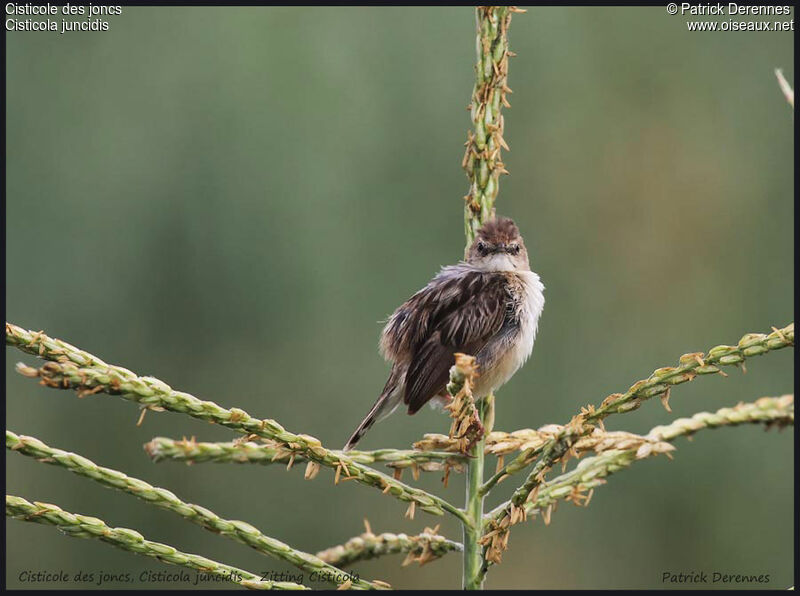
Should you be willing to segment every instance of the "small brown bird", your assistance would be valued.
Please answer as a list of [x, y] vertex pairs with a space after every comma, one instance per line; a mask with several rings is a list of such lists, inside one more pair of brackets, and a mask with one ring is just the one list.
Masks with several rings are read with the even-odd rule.
[[427, 402], [446, 404], [450, 399], [446, 387], [456, 351], [476, 356], [479, 374], [472, 392], [476, 399], [485, 397], [507, 382], [531, 354], [540, 316], [544, 305], [543, 286], [538, 275], [530, 270], [527, 251], [517, 227], [511, 219], [502, 217], [488, 221], [482, 226], [467, 253], [466, 261], [442, 268], [439, 274], [393, 313], [382, 332], [380, 347], [382, 355], [394, 364], [381, 395], [346, 444], [344, 451], [352, 449], [374, 423], [391, 414], [402, 402], [407, 405], [409, 414], [414, 414]]

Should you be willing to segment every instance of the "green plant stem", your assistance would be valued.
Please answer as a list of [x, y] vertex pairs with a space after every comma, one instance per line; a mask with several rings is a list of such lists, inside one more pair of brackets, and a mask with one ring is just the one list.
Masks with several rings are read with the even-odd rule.
[[[501, 111], [503, 106], [510, 106], [505, 95], [511, 92], [507, 85], [508, 60], [511, 55], [507, 36], [512, 14], [517, 8], [505, 6], [482, 6], [476, 8], [476, 48], [475, 83], [469, 107], [473, 128], [468, 134], [465, 153], [462, 163], [470, 183], [469, 191], [465, 197], [464, 218], [467, 251], [481, 225], [493, 216], [500, 175], [507, 172], [501, 158], [501, 150], [508, 147], [503, 137], [504, 121]], [[481, 566], [480, 534], [483, 511], [483, 494], [479, 491], [483, 482], [485, 437], [481, 437], [471, 448], [467, 468], [465, 512], [469, 520], [463, 521], [464, 539], [463, 589], [482, 589], [482, 581], [477, 577]], [[486, 400], [482, 400], [478, 410], [481, 423], [486, 420], [487, 408]]]
[[[91, 479], [105, 486], [117, 489], [132, 495], [146, 502], [175, 513], [188, 520], [213, 532], [233, 539], [271, 557], [284, 561], [321, 578], [340, 585], [352, 579], [349, 575], [325, 562], [311, 554], [296, 550], [284, 543], [263, 533], [253, 526], [243, 521], [224, 519], [205, 507], [185, 502], [168, 490], [153, 486], [142, 480], [130, 477], [120, 471], [100, 466], [85, 457], [49, 446], [35, 437], [18, 435], [6, 429], [6, 449], [37, 459], [41, 462], [58, 466], [77, 474]], [[357, 579], [352, 581], [354, 587], [364, 589], [375, 589], [372, 583]]]
[[[485, 450], [485, 454], [501, 456], [529, 448], [542, 446], [557, 433], [562, 431], [563, 426], [554, 424], [547, 424], [537, 430], [528, 428], [511, 432], [499, 431], [493, 431], [487, 436]], [[620, 444], [630, 440], [644, 440], [643, 436], [623, 431], [606, 431], [596, 426], [591, 433], [581, 438], [574, 446], [575, 450], [579, 453], [590, 451], [600, 452], [612, 448], [609, 444]], [[449, 451], [456, 449], [456, 442], [446, 435], [432, 434], [426, 434], [424, 439], [415, 444], [434, 444]]]
[[[464, 550], [463, 561], [463, 589], [468, 590], [482, 589], [483, 579], [480, 575], [480, 570], [483, 562], [481, 548], [479, 541], [482, 535], [483, 506], [484, 496], [479, 492], [483, 479], [485, 454], [484, 449], [485, 438], [480, 438], [471, 448], [467, 465], [466, 492], [466, 498], [465, 511], [471, 523], [463, 523], [463, 537]], [[481, 400], [477, 405], [480, 420], [484, 422], [486, 411], [486, 400]]]
[[372, 559], [386, 555], [407, 553], [405, 564], [415, 562], [423, 564], [436, 559], [450, 552], [464, 550], [462, 545], [437, 534], [428, 528], [426, 531], [416, 536], [409, 536], [405, 534], [383, 533], [378, 535], [368, 532], [350, 539], [346, 543], [329, 548], [317, 553], [319, 558], [333, 565], [340, 567], [346, 566], [359, 561]]
[[[277, 445], [238, 441], [222, 442], [200, 442], [185, 439], [179, 440], [162, 437], [156, 437], [144, 445], [145, 450], [155, 462], [169, 460], [190, 463], [244, 463], [268, 465], [273, 464], [304, 463], [309, 460], [304, 455], [297, 455]], [[455, 453], [390, 449], [368, 451], [348, 451], [347, 456], [354, 461], [362, 464], [383, 463], [389, 467], [402, 470], [408, 468], [424, 471], [441, 471], [447, 463], [453, 470], [458, 471], [463, 467], [464, 458], [461, 454]], [[341, 452], [331, 451], [336, 454]]]
[[542, 459], [543, 463], [532, 471], [524, 485], [518, 489], [514, 503], [518, 506], [538, 483], [536, 479], [541, 472], [551, 466], [554, 461], [572, 447], [577, 440], [592, 430], [591, 425], [599, 422], [613, 414], [635, 410], [645, 401], [655, 396], [668, 397], [672, 386], [693, 380], [696, 376], [720, 373], [720, 366], [744, 366], [745, 359], [794, 345], [794, 322], [768, 334], [748, 333], [740, 339], [736, 346], [719, 345], [710, 349], [708, 354], [692, 353], [681, 356], [677, 367], [658, 368], [648, 379], [638, 381], [622, 394], [613, 394], [607, 397], [598, 408], [590, 407], [582, 412], [579, 424], [566, 425], [541, 445], [523, 450], [516, 458], [507, 464], [484, 484], [481, 490], [485, 495], [501, 480], [524, 469], [540, 454], [548, 453]]
[[511, 92], [507, 85], [508, 59], [510, 55], [507, 34], [513, 12], [519, 12], [516, 8], [507, 6], [482, 6], [476, 8], [477, 37], [476, 41], [477, 59], [475, 67], [475, 83], [469, 107], [473, 128], [469, 131], [462, 165], [466, 171], [470, 184], [469, 191], [465, 198], [465, 229], [468, 245], [472, 242], [479, 227], [494, 214], [494, 206], [499, 187], [499, 176], [507, 172], [501, 158], [501, 150], [508, 147], [503, 137], [504, 123], [501, 111], [504, 106], [509, 107], [506, 95]]
[[[39, 369], [19, 363], [16, 370], [25, 376], [41, 379], [44, 385], [54, 388], [76, 390], [79, 396], [94, 394], [99, 392], [120, 397], [157, 411], [161, 409], [185, 414], [198, 419], [219, 424], [238, 432], [280, 442], [288, 450], [308, 458], [308, 463], [337, 470], [337, 478], [352, 480], [376, 488], [427, 513], [442, 515], [447, 512], [460, 519], [466, 518], [462, 511], [445, 500], [423, 490], [409, 486], [389, 476], [351, 459], [345, 455], [324, 448], [319, 440], [311, 436], [291, 433], [274, 420], [254, 418], [239, 408], [226, 409], [211, 401], [201, 400], [187, 393], [175, 391], [161, 380], [151, 377], [141, 377], [122, 367], [106, 364], [99, 359], [64, 342], [50, 338], [42, 332], [31, 332], [6, 322], [6, 343], [26, 352], [51, 360]], [[313, 477], [317, 471], [309, 469], [308, 477]]]
[[223, 564], [201, 556], [182, 552], [168, 545], [147, 540], [137, 531], [125, 528], [115, 528], [107, 526], [105, 522], [97, 518], [67, 512], [55, 505], [38, 502], [31, 503], [22, 498], [6, 494], [6, 516], [19, 520], [54, 526], [66, 535], [77, 538], [96, 538], [125, 550], [155, 558], [163, 562], [188, 568], [219, 577], [251, 589], [280, 589], [289, 590], [308, 589], [304, 586], [290, 582], [262, 581], [260, 576], [241, 569]]

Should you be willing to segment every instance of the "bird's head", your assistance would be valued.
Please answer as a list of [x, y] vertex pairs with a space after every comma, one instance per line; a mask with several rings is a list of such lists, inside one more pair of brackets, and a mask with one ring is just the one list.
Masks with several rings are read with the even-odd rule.
[[516, 225], [510, 218], [498, 217], [488, 221], [479, 228], [475, 239], [467, 252], [467, 263], [485, 271], [526, 271], [530, 270], [527, 251], [522, 238]]

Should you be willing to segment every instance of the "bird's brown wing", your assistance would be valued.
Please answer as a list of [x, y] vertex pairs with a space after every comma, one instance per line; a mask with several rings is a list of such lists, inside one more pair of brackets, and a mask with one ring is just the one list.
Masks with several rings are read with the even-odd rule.
[[410, 414], [415, 413], [428, 401], [443, 390], [449, 377], [449, 370], [454, 362], [454, 353], [462, 352], [474, 355], [483, 348], [491, 337], [499, 331], [504, 321], [508, 299], [507, 280], [502, 273], [469, 272], [428, 286], [430, 295], [423, 297], [429, 308], [427, 319], [418, 321], [422, 326], [414, 328], [416, 341], [411, 342], [411, 359], [407, 373], [404, 400]]

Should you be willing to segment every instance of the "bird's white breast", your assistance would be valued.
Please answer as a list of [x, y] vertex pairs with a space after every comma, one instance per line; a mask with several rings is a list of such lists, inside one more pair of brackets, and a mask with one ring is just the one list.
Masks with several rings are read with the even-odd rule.
[[504, 385], [519, 369], [531, 355], [538, 327], [538, 322], [544, 306], [543, 285], [536, 273], [528, 271], [518, 271], [514, 273], [521, 282], [517, 305], [517, 313], [519, 324], [518, 331], [491, 369], [483, 372], [483, 378], [479, 377], [476, 386], [476, 397], [482, 397]]
[[543, 285], [538, 275], [531, 271], [518, 273], [523, 283], [524, 298], [521, 302], [520, 323], [520, 335], [516, 350], [515, 357], [519, 362], [517, 368], [521, 366], [531, 354], [538, 327], [538, 322], [544, 306]]

